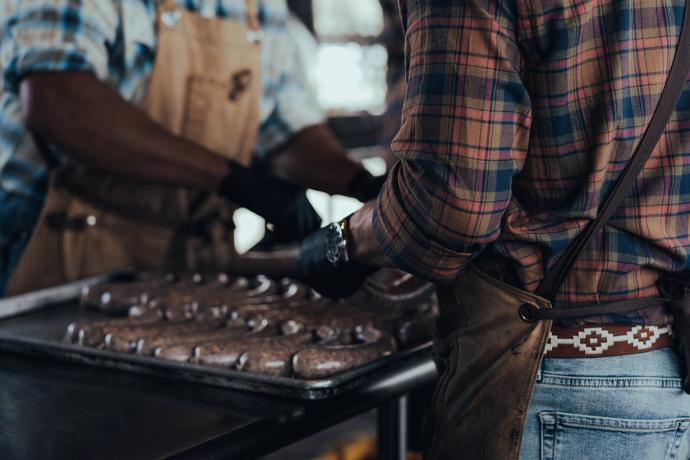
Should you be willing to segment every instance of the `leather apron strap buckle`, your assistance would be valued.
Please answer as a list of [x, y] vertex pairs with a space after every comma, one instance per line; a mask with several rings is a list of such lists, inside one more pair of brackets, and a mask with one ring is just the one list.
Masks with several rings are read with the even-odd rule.
[[522, 304], [518, 310], [518, 314], [521, 320], [527, 323], [531, 323], [535, 322], [539, 320], [538, 314], [540, 310], [534, 306], [530, 304]]
[[70, 216], [64, 211], [47, 214], [46, 217], [46, 224], [51, 230], [59, 232], [69, 231], [80, 232], [97, 225], [98, 221], [97, 217], [93, 215], [84, 215]]
[[518, 315], [524, 322], [531, 323], [538, 321], [549, 320], [557, 320], [580, 319], [593, 316], [600, 316], [614, 314], [625, 314], [653, 308], [657, 308], [662, 307], [668, 303], [668, 299], [657, 297], [649, 297], [647, 298], [632, 299], [601, 304], [569, 306], [555, 304], [555, 308], [545, 309], [541, 309], [533, 305], [525, 303], [520, 306], [518, 310]]

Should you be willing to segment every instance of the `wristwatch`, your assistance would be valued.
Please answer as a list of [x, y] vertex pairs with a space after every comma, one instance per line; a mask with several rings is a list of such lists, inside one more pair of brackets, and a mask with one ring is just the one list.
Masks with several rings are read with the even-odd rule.
[[348, 220], [347, 218], [338, 223], [332, 223], [327, 227], [326, 254], [326, 258], [333, 266], [337, 267], [349, 261], [348, 252]]

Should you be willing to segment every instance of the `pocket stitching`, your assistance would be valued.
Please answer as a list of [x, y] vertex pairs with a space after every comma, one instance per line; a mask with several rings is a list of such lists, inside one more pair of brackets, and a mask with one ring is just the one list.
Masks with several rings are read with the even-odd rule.
[[668, 389], [678, 389], [682, 388], [682, 379], [671, 377], [621, 377], [617, 378], [605, 377], [569, 376], [542, 372], [542, 379], [539, 384], [559, 387], [561, 386], [583, 388], [645, 388]]
[[[550, 459], [557, 460], [559, 452], [558, 448], [560, 444], [558, 436], [561, 427], [567, 427], [606, 431], [615, 431], [621, 433], [637, 433], [641, 434], [664, 433], [674, 433], [672, 442], [668, 443], [669, 449], [666, 453], [665, 458], [674, 459], [680, 447], [682, 439], [690, 425], [690, 417], [684, 416], [668, 419], [653, 420], [629, 419], [554, 412], [541, 412], [537, 414], [540, 420], [540, 460]], [[583, 422], [594, 420], [604, 421], [625, 422], [635, 424], [657, 425], [656, 429], [629, 428], [598, 424], [588, 424]], [[546, 453], [545, 446], [545, 436], [551, 436], [550, 458]], [[569, 418], [576, 421], [568, 421]]]
[[667, 453], [667, 457], [671, 460], [677, 457], [677, 454], [680, 449], [681, 441], [687, 430], [690, 425], [687, 421], [679, 424], [676, 430], [676, 435], [673, 443], [671, 447], [671, 451]]
[[[628, 419], [611, 417], [564, 413], [562, 412], [541, 412], [539, 417], [546, 416], [553, 417], [553, 421], [546, 423], [553, 424], [559, 424], [564, 426], [568, 426], [599, 429], [613, 428], [623, 430], [634, 430], [633, 425], [654, 425], [659, 427], [649, 432], [670, 431], [677, 429], [681, 424], [690, 424], [690, 416], [679, 417], [668, 419], [651, 420], [641, 419]], [[618, 425], [616, 427], [602, 423], [597, 423], [594, 421], [609, 422], [614, 422]]]

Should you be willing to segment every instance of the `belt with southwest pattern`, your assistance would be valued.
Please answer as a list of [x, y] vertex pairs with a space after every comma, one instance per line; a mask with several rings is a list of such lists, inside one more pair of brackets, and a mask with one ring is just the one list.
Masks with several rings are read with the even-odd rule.
[[641, 353], [668, 347], [673, 344], [672, 329], [670, 325], [660, 326], [652, 326], [600, 325], [568, 327], [553, 325], [549, 334], [545, 350], [545, 356], [551, 358], [579, 358], [616, 356]]

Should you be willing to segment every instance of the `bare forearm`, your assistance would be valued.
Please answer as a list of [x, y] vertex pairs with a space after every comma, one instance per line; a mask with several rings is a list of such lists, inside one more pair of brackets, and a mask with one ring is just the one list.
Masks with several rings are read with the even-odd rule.
[[88, 73], [38, 73], [28, 77], [21, 83], [21, 94], [23, 115], [28, 128], [44, 140], [54, 143], [81, 162], [91, 167], [121, 175], [160, 183], [205, 190], [214, 190], [228, 169], [226, 160], [196, 144], [174, 135], [150, 119], [144, 112], [125, 100], [118, 94]]
[[348, 253], [351, 259], [356, 262], [367, 265], [386, 267], [393, 267], [394, 265], [381, 249], [375, 237], [373, 223], [373, 215], [376, 204], [376, 201], [371, 201], [364, 206], [361, 210], [353, 214], [349, 219], [349, 249]]
[[348, 157], [346, 150], [325, 125], [319, 125], [305, 129], [293, 137], [285, 147], [274, 153], [268, 158], [269, 166], [272, 173], [298, 185], [332, 194], [348, 195], [350, 182], [357, 172], [362, 168], [361, 164]]

